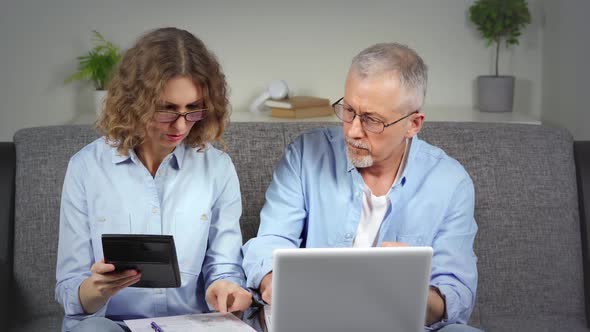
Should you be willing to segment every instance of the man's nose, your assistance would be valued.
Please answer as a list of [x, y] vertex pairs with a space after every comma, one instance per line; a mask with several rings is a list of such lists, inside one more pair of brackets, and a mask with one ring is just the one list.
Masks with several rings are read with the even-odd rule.
[[359, 116], [355, 116], [355, 117], [351, 123], [348, 132], [348, 136], [351, 138], [357, 138], [364, 137], [365, 134], [363, 129], [361, 120]]

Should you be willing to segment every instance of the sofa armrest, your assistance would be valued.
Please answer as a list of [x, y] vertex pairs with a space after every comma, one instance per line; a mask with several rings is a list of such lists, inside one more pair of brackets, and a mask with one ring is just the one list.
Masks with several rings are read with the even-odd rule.
[[14, 227], [14, 198], [15, 180], [16, 160], [15, 147], [13, 142], [0, 142], [0, 295], [0, 321], [6, 322], [9, 315], [8, 311], [10, 307], [11, 297], [6, 295], [11, 294], [11, 288], [13, 269], [13, 249]]
[[10, 285], [12, 282], [12, 275], [7, 262], [0, 260], [0, 294], [3, 294], [0, 298], [0, 321], [5, 322], [9, 322], [10, 312], [9, 314], [10, 306], [10, 300], [9, 293], [11, 296], [11, 289]]
[[16, 160], [14, 143], [10, 142], [0, 142], [0, 261], [3, 261], [12, 266], [12, 256], [14, 216], [14, 190], [15, 176]]
[[582, 240], [582, 250], [584, 277], [584, 283], [586, 307], [586, 318], [587, 326], [590, 327], [590, 248], [589, 244], [590, 242], [590, 141], [578, 141], [574, 143], [574, 153], [576, 169], [579, 203], [580, 225]]

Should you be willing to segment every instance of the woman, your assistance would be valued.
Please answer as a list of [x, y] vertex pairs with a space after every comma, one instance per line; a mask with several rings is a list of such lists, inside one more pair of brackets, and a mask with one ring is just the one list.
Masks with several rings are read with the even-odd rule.
[[[63, 330], [86, 331], [127, 331], [122, 319], [165, 316], [217, 310], [222, 312], [244, 311], [251, 303], [251, 294], [243, 288], [245, 284], [240, 247], [242, 242], [239, 220], [241, 213], [241, 199], [237, 175], [229, 156], [208, 144], [220, 139], [229, 115], [226, 82], [218, 62], [201, 41], [187, 31], [166, 27], [146, 34], [125, 54], [110, 84], [103, 114], [97, 127], [104, 136], [85, 147], [71, 158], [66, 174], [62, 193], [57, 271], [56, 298], [65, 308]], [[101, 243], [102, 233], [157, 234], [173, 234], [175, 242], [182, 282], [181, 287], [167, 289], [127, 288], [140, 280], [141, 274], [133, 269], [114, 273], [115, 266], [104, 262]]]

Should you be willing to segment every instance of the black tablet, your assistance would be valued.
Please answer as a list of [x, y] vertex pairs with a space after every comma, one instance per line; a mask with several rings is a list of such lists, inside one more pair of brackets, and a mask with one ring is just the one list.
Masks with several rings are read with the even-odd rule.
[[140, 281], [130, 287], [157, 288], [171, 288], [180, 287], [181, 281], [175, 246], [173, 236], [169, 235], [148, 235], [126, 234], [102, 234], [102, 240], [103, 252], [106, 263], [115, 265], [115, 271], [123, 271], [129, 269], [134, 269], [140, 271], [142, 275]]

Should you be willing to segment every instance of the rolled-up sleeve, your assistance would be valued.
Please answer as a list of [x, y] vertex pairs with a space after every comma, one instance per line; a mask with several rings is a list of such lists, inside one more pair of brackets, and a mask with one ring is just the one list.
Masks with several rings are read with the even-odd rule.
[[478, 229], [474, 217], [474, 187], [471, 179], [467, 178], [459, 183], [454, 192], [451, 203], [440, 228], [433, 241], [433, 251], [431, 285], [437, 288], [445, 301], [445, 317], [439, 322], [427, 327], [427, 329], [435, 330], [449, 324], [461, 323], [466, 324], [475, 304], [477, 281], [477, 259], [473, 250], [473, 243]]

